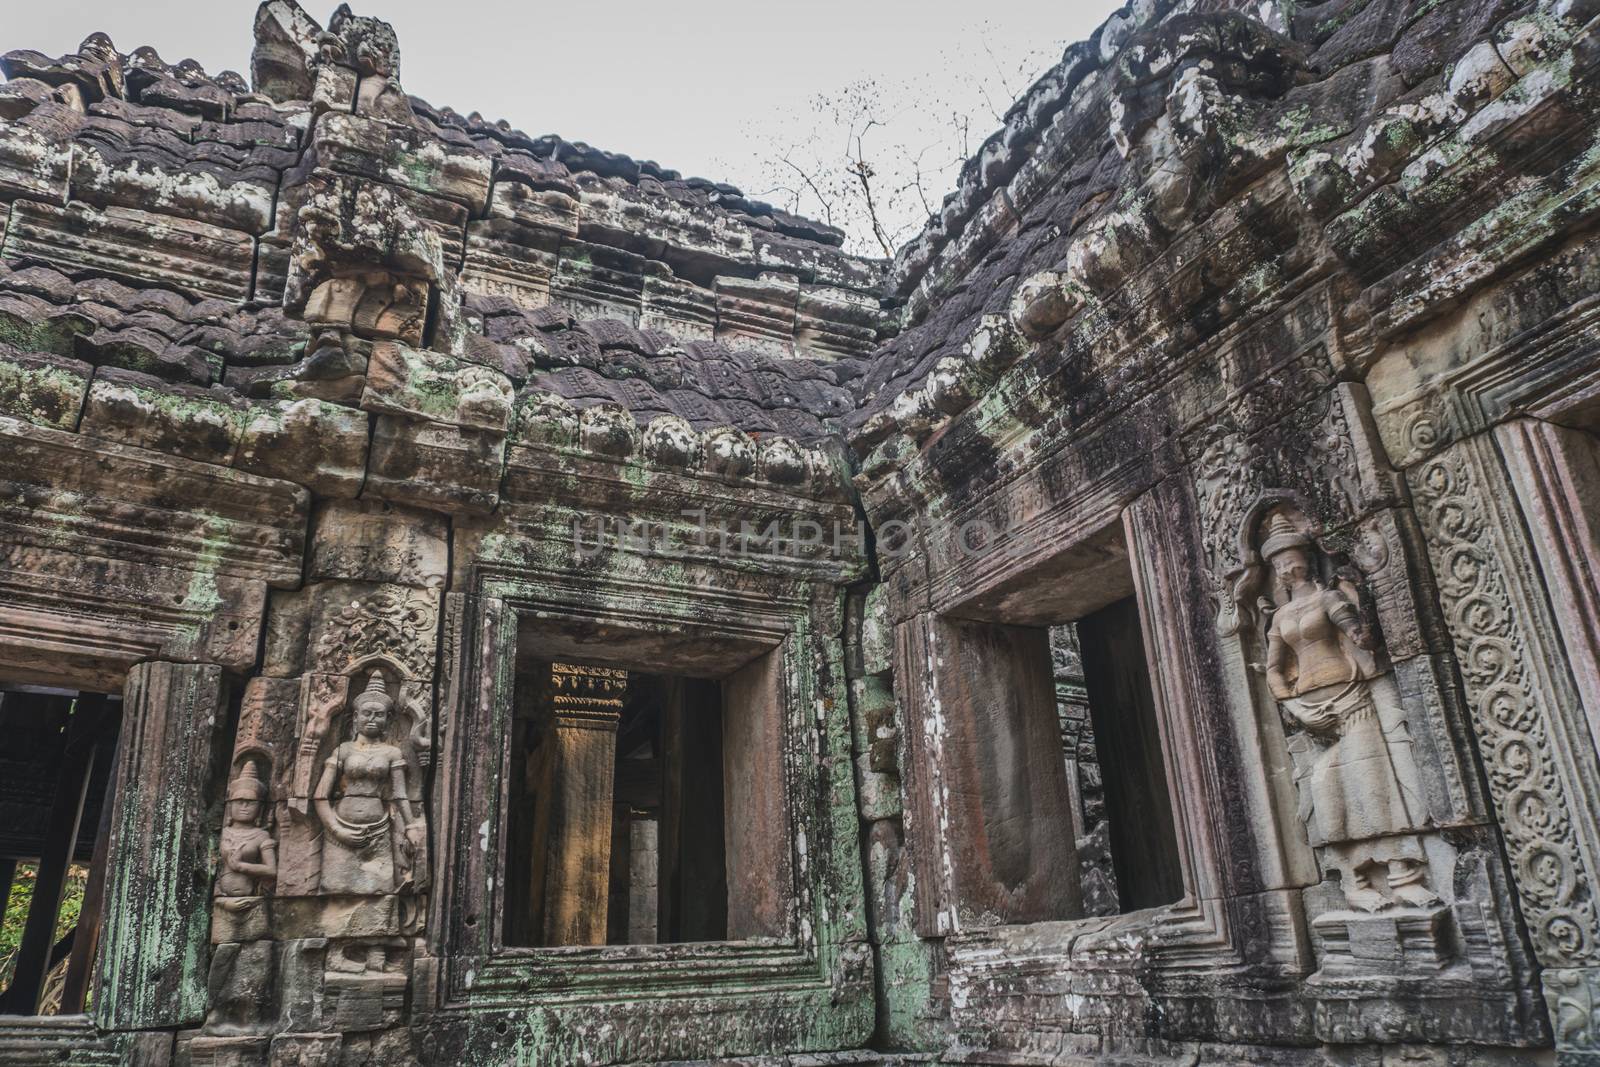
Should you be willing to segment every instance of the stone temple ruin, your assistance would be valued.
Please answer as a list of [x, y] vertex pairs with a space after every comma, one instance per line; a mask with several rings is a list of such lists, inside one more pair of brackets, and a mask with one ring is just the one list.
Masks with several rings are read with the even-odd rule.
[[250, 80], [89, 37], [75, 54], [0, 57], [0, 870], [17, 936], [0, 991], [0, 1063], [222, 1067], [441, 1064], [1233, 1064], [1253, 1067], [1600, 1064], [1600, 39], [1597, 0], [1135, 0], [1034, 84], [966, 168], [939, 216], [889, 264], [845, 255], [839, 232], [655, 165], [434, 107], [406, 94], [393, 29], [342, 6], [324, 26], [287, 0], [258, 9]]

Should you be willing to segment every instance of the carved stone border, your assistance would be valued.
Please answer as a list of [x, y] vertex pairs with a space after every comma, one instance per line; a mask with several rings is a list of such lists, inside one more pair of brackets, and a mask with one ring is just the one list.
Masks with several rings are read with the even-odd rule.
[[[1600, 794], [1600, 776], [1576, 691], [1516, 505], [1517, 496], [1490, 435], [1480, 434], [1456, 443], [1407, 471], [1438, 582], [1447, 626], [1456, 645], [1472, 718], [1523, 911], [1536, 952], [1548, 969], [1543, 976], [1547, 998], [1554, 1007], [1579, 981], [1570, 969], [1600, 966], [1600, 921], [1592, 895], [1600, 846], [1591, 802]], [[1593, 1013], [1582, 1025], [1563, 1025], [1556, 1011], [1558, 1045], [1564, 1048], [1595, 1048]]]

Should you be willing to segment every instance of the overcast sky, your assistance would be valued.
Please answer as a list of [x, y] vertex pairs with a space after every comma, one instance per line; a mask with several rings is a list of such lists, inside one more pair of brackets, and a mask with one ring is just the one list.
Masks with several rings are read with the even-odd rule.
[[[1058, 58], [1064, 45], [1087, 36], [1117, 5], [1111, 0], [930, 0], [888, 3], [877, 0], [812, 0], [802, 3], [734, 3], [711, 0], [615, 0], [609, 3], [514, 0], [375, 0], [351, 5], [394, 24], [402, 47], [402, 85], [432, 103], [507, 121], [530, 134], [555, 133], [692, 174], [735, 182], [751, 194], [766, 191], [773, 148], [819, 112], [818, 99], [870, 78], [884, 97], [880, 119], [891, 126], [886, 141], [928, 139], [926, 130], [900, 133], [918, 107], [936, 96], [951, 109], [972, 112], [973, 148], [997, 125], [992, 113], [1004, 110], [1003, 94], [1018, 92]], [[247, 76], [254, 2], [250, 0], [0, 0], [0, 51], [27, 46], [53, 55], [72, 50], [92, 30], [107, 31], [122, 52], [153, 44], [169, 64], [190, 56], [212, 72], [231, 68]], [[325, 23], [335, 3], [305, 4], [310, 16]]]

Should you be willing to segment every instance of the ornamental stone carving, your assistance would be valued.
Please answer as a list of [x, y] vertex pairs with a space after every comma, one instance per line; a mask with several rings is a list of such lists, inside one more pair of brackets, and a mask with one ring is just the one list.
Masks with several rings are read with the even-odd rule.
[[412, 805], [412, 797], [420, 794], [420, 783], [414, 781], [416, 754], [410, 760], [393, 738], [396, 705], [380, 671], [373, 670], [365, 688], [351, 700], [351, 735], [327, 758], [314, 795], [316, 815], [323, 829], [321, 889], [324, 894], [374, 895], [415, 890], [426, 886], [425, 821]]
[[342, 674], [364, 659], [378, 657], [390, 660], [410, 678], [431, 677], [434, 663], [434, 635], [437, 624], [437, 606], [434, 596], [401, 587], [386, 587], [361, 597], [353, 598], [325, 619], [323, 630], [314, 647], [314, 666], [320, 672]]
[[1303, 817], [1313, 845], [1324, 850], [1327, 865], [1338, 871], [1345, 903], [1357, 911], [1374, 912], [1393, 907], [1432, 907], [1441, 901], [1429, 882], [1428, 860], [1417, 834], [1429, 828], [1429, 817], [1405, 713], [1380, 640], [1364, 608], [1352, 570], [1339, 571], [1311, 538], [1305, 515], [1281, 505], [1265, 513], [1251, 542], [1254, 552], [1241, 584], [1241, 594], [1252, 595], [1266, 638], [1266, 681], [1290, 728]]
[[[1545, 965], [1592, 965], [1600, 953], [1600, 927], [1591, 890], [1594, 874], [1579, 827], [1586, 815], [1570, 805], [1568, 771], [1557, 738], [1559, 712], [1544, 699], [1555, 683], [1540, 674], [1549, 669], [1531, 641], [1554, 628], [1537, 628], [1538, 610], [1507, 571], [1507, 562], [1516, 560], [1501, 508], [1490, 501], [1498, 487], [1486, 482], [1486, 474], [1498, 461], [1482, 438], [1466, 441], [1423, 463], [1411, 476], [1421, 523], [1428, 536], [1447, 626], [1455, 643], [1486, 774], [1496, 799], [1505, 847], [1517, 878], [1518, 897], [1533, 940]], [[1548, 983], [1558, 972], [1546, 971]]]

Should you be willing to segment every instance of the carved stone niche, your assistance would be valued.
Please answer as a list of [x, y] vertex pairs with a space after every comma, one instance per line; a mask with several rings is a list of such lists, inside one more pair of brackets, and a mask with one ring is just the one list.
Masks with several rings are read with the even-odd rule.
[[1376, 605], [1376, 560], [1342, 555], [1291, 492], [1268, 491], [1247, 510], [1238, 533], [1241, 568], [1232, 574], [1231, 596], [1240, 624], [1236, 635], [1253, 676], [1251, 697], [1265, 713], [1277, 712], [1286, 742], [1301, 826], [1325, 880], [1302, 891], [1320, 966], [1307, 985], [1318, 999], [1318, 1030], [1325, 1040], [1345, 1042], [1395, 1038], [1394, 996], [1419, 997], [1400, 1031], [1423, 1038], [1433, 1031], [1440, 1011], [1459, 1019], [1470, 1002], [1471, 1032], [1456, 1036], [1500, 1045], [1543, 1041], [1543, 1024], [1532, 998], [1533, 969], [1515, 917], [1505, 907], [1510, 882], [1496, 837], [1479, 816], [1475, 787], [1464, 787], [1451, 760], [1451, 723], [1463, 715], [1449, 658], [1383, 632]]
[[431, 763], [431, 691], [388, 658], [369, 656], [344, 675], [307, 674], [301, 681], [300, 714], [292, 775], [287, 783], [289, 824], [285, 829], [282, 894], [317, 898], [316, 907], [285, 904], [281, 910], [290, 936], [391, 936], [414, 931], [420, 915], [416, 906], [402, 906], [400, 898], [424, 894], [428, 884], [426, 816], [423, 806], [425, 772]]
[[432, 685], [438, 613], [437, 594], [403, 586], [337, 581], [319, 583], [277, 605], [285, 650], [300, 650], [292, 658], [279, 654], [282, 677], [257, 677], [247, 691], [239, 742], [271, 757], [278, 840], [278, 866], [272, 906], [272, 932], [279, 941], [281, 1019], [290, 1030], [321, 1030], [324, 1009], [371, 1026], [396, 1017], [390, 1010], [406, 996], [410, 938], [420, 933], [430, 879], [424, 785], [432, 760]]
[[224, 798], [224, 821], [218, 842], [216, 875], [212, 885], [211, 941], [213, 945], [207, 992], [208, 1009], [202, 1033], [189, 1046], [192, 1063], [265, 1063], [268, 1038], [278, 1023], [277, 992], [278, 945], [273, 939], [272, 894], [278, 871], [277, 813], [273, 801], [284, 757], [290, 750], [294, 690], [275, 679], [256, 678], [247, 687], [241, 707], [231, 773]]
[[[340, 674], [305, 674], [299, 681], [298, 711], [291, 772], [286, 776], [281, 871], [273, 917], [276, 936], [320, 945], [320, 962], [298, 985], [312, 987], [309, 1010], [316, 1029], [351, 1032], [380, 1029], [400, 1023], [409, 985], [411, 938], [421, 933], [429, 879], [425, 777], [431, 764], [431, 687], [401, 665], [402, 655], [361, 655]], [[338, 661], [325, 639], [311, 650], [312, 665]], [[348, 605], [360, 615], [363, 600]]]
[[219, 841], [217, 876], [214, 881], [211, 935], [214, 947], [208, 985], [210, 1008], [205, 1026], [209, 1033], [233, 1034], [258, 1032], [271, 1022], [272, 979], [274, 964], [269, 892], [277, 874], [277, 842], [271, 827], [270, 789], [259, 768], [259, 760], [247, 757], [237, 761], [225, 796], [224, 822]]
[[1249, 514], [1241, 538], [1242, 569], [1233, 592], [1255, 668], [1263, 674], [1268, 697], [1277, 703], [1292, 758], [1301, 820], [1324, 873], [1338, 877], [1338, 889], [1309, 894], [1327, 909], [1312, 922], [1323, 944], [1324, 971], [1383, 964], [1425, 969], [1444, 966], [1454, 954], [1448, 911], [1440, 893], [1451, 881], [1453, 851], [1438, 837], [1427, 799], [1409, 710], [1377, 622], [1365, 576], [1351, 563], [1329, 552], [1318, 542], [1313, 522], [1291, 500], [1267, 496]]

